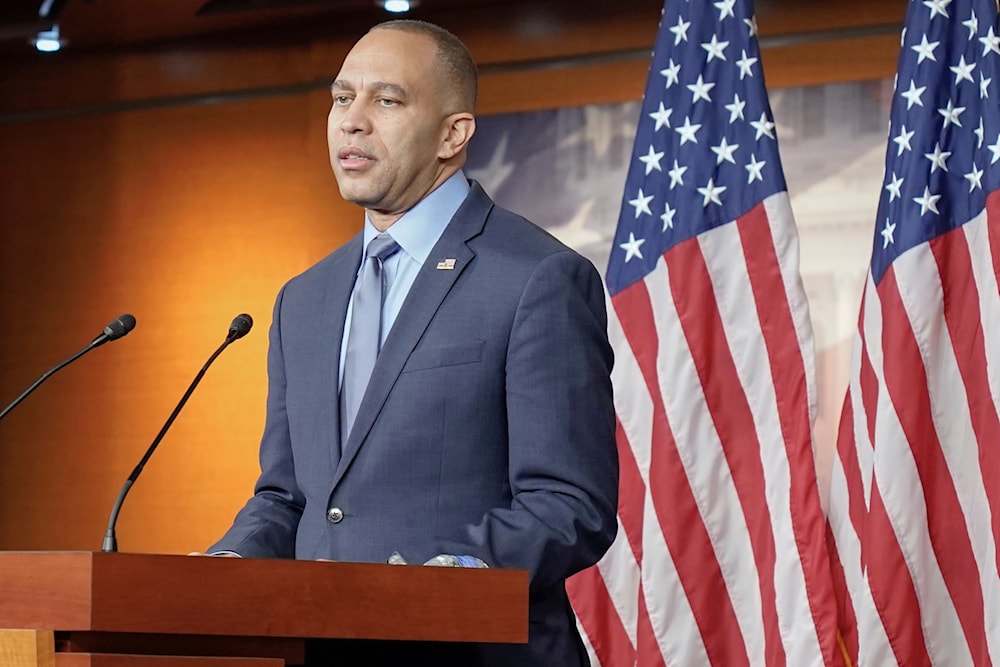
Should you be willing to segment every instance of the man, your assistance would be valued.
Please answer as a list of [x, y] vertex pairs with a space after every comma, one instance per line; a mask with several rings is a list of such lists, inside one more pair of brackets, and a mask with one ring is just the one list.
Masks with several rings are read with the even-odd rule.
[[[328, 135], [331, 162], [343, 197], [365, 208], [365, 229], [353, 240], [287, 284], [277, 297], [270, 334], [267, 418], [260, 453], [262, 471], [255, 492], [224, 537], [209, 551], [244, 556], [384, 562], [391, 558], [422, 564], [442, 554], [489, 567], [528, 569], [530, 579], [529, 645], [405, 646], [405, 651], [383, 659], [392, 664], [521, 665], [580, 665], [588, 663], [564, 589], [565, 578], [599, 560], [616, 533], [617, 459], [603, 286], [592, 265], [529, 222], [499, 207], [460, 171], [475, 127], [476, 71], [465, 45], [443, 29], [417, 21], [395, 21], [375, 26], [348, 54], [333, 86]], [[375, 326], [362, 336], [355, 327], [370, 320], [369, 271], [385, 284], [375, 289]], [[357, 349], [367, 345], [377, 357], [369, 378]], [[395, 646], [366, 647], [365, 664], [377, 664], [369, 649], [391, 653]], [[379, 258], [367, 256], [378, 245]]]

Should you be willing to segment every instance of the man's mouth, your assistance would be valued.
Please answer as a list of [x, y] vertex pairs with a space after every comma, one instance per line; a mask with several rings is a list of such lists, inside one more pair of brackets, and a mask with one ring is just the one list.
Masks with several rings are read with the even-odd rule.
[[354, 169], [363, 167], [375, 161], [372, 157], [360, 149], [352, 147], [345, 147], [338, 150], [338, 159], [342, 167], [346, 169]]

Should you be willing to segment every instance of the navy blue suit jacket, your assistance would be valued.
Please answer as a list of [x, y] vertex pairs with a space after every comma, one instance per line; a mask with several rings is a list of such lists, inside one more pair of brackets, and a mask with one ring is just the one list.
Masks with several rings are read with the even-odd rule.
[[[530, 644], [518, 647], [484, 646], [468, 664], [575, 665], [586, 661], [565, 592], [564, 579], [599, 560], [615, 536], [618, 469], [611, 383], [612, 352], [607, 339], [605, 301], [601, 278], [589, 262], [528, 221], [495, 205], [476, 183], [417, 276], [382, 349], [348, 441], [339, 443], [338, 370], [345, 315], [361, 256], [361, 235], [285, 285], [276, 301], [270, 334], [268, 415], [260, 450], [261, 475], [253, 495], [214, 550], [231, 550], [244, 556], [383, 562], [395, 551], [414, 564], [442, 553], [478, 556], [492, 567], [528, 569], [530, 576]], [[342, 521], [327, 520], [331, 507], [342, 511]]]

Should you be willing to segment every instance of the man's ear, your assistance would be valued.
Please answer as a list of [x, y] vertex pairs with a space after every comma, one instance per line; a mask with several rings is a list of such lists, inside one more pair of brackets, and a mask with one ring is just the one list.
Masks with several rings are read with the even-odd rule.
[[445, 134], [439, 150], [438, 157], [443, 160], [449, 160], [462, 152], [475, 133], [476, 125], [475, 117], [471, 113], [462, 112], [449, 115], [445, 120]]

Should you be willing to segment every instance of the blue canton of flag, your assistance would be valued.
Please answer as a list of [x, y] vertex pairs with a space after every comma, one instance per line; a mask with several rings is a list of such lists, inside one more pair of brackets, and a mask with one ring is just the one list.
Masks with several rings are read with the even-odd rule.
[[681, 242], [736, 219], [770, 195], [786, 189], [778, 157], [775, 129], [763, 82], [755, 19], [748, 3], [725, 0], [721, 2], [667, 2], [662, 17], [636, 135], [634, 159], [627, 176], [625, 196], [606, 279], [612, 296], [651, 271], [662, 253]]
[[1000, 53], [1000, 37], [988, 17], [996, 15], [994, 2], [982, 2], [978, 16], [973, 5], [964, 16], [953, 16], [952, 0], [914, 0], [921, 8], [912, 12], [902, 39], [902, 49], [891, 115], [889, 150], [887, 154], [883, 196], [880, 201], [872, 260], [872, 275], [877, 286], [889, 265], [903, 252], [967, 222], [984, 209], [986, 193], [995, 189], [1000, 175], [997, 164], [1000, 159], [1000, 116], [995, 98], [997, 57]]

